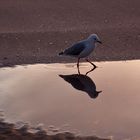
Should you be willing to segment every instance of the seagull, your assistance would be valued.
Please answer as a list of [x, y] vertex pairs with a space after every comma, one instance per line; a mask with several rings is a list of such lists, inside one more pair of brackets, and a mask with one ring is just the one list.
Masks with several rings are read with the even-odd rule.
[[77, 63], [78, 73], [80, 73], [79, 70], [79, 62], [81, 58], [86, 58], [84, 59], [88, 62], [96, 68], [97, 66], [91, 62], [88, 58], [88, 56], [92, 53], [95, 48], [96, 44], [95, 46], [95, 43], [99, 43], [102, 44], [101, 40], [99, 39], [98, 35], [94, 34], [91, 34], [88, 38], [80, 41], [72, 45], [71, 47], [67, 48], [63, 51], [58, 54], [61, 56], [69, 56], [77, 58]]

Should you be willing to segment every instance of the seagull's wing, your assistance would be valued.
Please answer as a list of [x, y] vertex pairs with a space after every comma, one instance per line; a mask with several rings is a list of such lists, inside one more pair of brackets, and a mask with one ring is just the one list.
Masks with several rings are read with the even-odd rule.
[[71, 47], [64, 50], [64, 54], [68, 55], [72, 55], [75, 56], [80, 54], [85, 48], [86, 47], [84, 42], [79, 42], [75, 44]]

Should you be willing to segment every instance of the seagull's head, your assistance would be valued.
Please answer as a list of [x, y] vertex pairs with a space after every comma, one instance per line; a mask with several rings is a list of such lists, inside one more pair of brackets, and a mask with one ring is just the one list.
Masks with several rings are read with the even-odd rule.
[[94, 43], [98, 42], [98, 43], [102, 44], [102, 43], [99, 37], [95, 34], [91, 34], [88, 38], [88, 40], [95, 42]]

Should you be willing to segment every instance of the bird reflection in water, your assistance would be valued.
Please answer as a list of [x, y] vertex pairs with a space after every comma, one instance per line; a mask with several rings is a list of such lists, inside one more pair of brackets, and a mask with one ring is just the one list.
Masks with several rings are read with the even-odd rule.
[[91, 78], [86, 75], [80, 74], [74, 74], [70, 75], [59, 75], [59, 76], [72, 85], [75, 89], [83, 91], [87, 93], [91, 98], [95, 98], [98, 97], [99, 93], [103, 92], [101, 91], [96, 91], [96, 86], [94, 82], [93, 82]]

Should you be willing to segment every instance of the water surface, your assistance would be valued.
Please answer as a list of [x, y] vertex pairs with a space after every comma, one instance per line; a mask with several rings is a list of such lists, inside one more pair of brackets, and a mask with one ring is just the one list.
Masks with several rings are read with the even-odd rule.
[[13, 68], [0, 68], [0, 109], [3, 109], [6, 117], [9, 121], [16, 122], [21, 120], [25, 122], [29, 122], [33, 125], [36, 125], [40, 123], [44, 124], [44, 126], [50, 133], [55, 132], [68, 131], [82, 135], [95, 135], [103, 137], [113, 137], [115, 140], [128, 138], [135, 139], [140, 137], [139, 129], [140, 131], [140, 85], [139, 87], [140, 80], [140, 60], [136, 61], [94, 63], [99, 67], [86, 75], [84, 74], [92, 68], [91, 64], [83, 63], [80, 65], [81, 75], [77, 75], [77, 69], [75, 64], [40, 64], [24, 66], [17, 66]]

